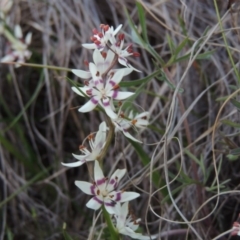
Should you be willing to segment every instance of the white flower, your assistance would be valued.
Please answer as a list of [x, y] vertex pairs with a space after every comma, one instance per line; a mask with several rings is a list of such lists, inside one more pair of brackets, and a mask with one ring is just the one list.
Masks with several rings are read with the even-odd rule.
[[130, 112], [128, 117], [125, 117], [123, 113], [121, 113], [121, 108], [118, 115], [119, 116], [115, 119], [112, 119], [112, 123], [113, 123], [115, 127], [115, 132], [120, 131], [128, 138], [134, 141], [142, 143], [142, 142], [132, 136], [128, 131], [131, 127], [144, 128], [149, 124], [148, 117], [149, 119], [149, 112], [143, 112], [139, 114], [138, 114], [134, 117], [133, 111]]
[[99, 165], [98, 161], [95, 161], [94, 172], [94, 184], [82, 181], [75, 181], [75, 185], [81, 189], [85, 193], [94, 196], [87, 202], [86, 206], [94, 210], [98, 210], [103, 204], [110, 215], [116, 213], [116, 209], [118, 204], [126, 201], [129, 201], [138, 197], [139, 195], [138, 193], [132, 192], [116, 191], [119, 182], [122, 178], [126, 172], [126, 169], [117, 169], [111, 177], [110, 179], [104, 177], [103, 173]]
[[11, 0], [0, 0], [0, 12], [4, 13], [5, 15], [10, 10], [13, 4], [13, 1]]
[[119, 91], [119, 84], [127, 70], [125, 68], [121, 69], [115, 70], [115, 72], [110, 72], [107, 76], [106, 80], [102, 78], [98, 69], [94, 63], [89, 63], [89, 67], [92, 78], [91, 83], [87, 86], [81, 87], [75, 88], [77, 87], [72, 87], [73, 91], [81, 96], [85, 96], [86, 95], [90, 97], [90, 100], [80, 108], [79, 107], [78, 111], [83, 112], [88, 112], [92, 110], [99, 104], [105, 111], [108, 116], [113, 119], [117, 118], [117, 114], [113, 111], [115, 110], [113, 103], [113, 100], [122, 100], [127, 98], [135, 94], [131, 92], [123, 92]]
[[[15, 38], [11, 44], [11, 50], [9, 54], [8, 54], [0, 60], [2, 62], [11, 62], [15, 61], [19, 63], [23, 63], [28, 59], [31, 57], [31, 52], [27, 49], [31, 42], [32, 36], [31, 32], [27, 34], [25, 38], [25, 40], [23, 40], [22, 31], [19, 25], [16, 25], [14, 30]], [[19, 64], [14, 65], [17, 67], [22, 66]]]
[[99, 125], [99, 129], [96, 135], [95, 140], [93, 140], [93, 135], [90, 135], [89, 138], [89, 144], [91, 148], [91, 152], [83, 146], [80, 147], [80, 151], [84, 154], [83, 155], [79, 155], [73, 154], [74, 157], [78, 160], [77, 162], [69, 163], [62, 163], [62, 165], [69, 167], [76, 167], [80, 166], [86, 162], [88, 161], [92, 161], [97, 160], [98, 157], [101, 152], [101, 151], [105, 145], [106, 141], [106, 135], [107, 127], [105, 122], [103, 122]]
[[127, 57], [132, 56], [138, 57], [141, 55], [137, 52], [133, 52], [131, 44], [124, 49], [123, 50], [124, 42], [124, 36], [122, 33], [119, 38], [121, 40], [113, 42], [111, 48], [118, 56], [118, 61], [120, 64], [129, 68], [136, 71], [141, 72], [141, 71], [135, 68], [128, 62]]
[[129, 214], [128, 206], [128, 202], [126, 202], [121, 206], [117, 205], [117, 214], [114, 215], [114, 216], [116, 220], [116, 228], [119, 233], [125, 235], [129, 236], [134, 239], [145, 240], [155, 239], [158, 236], [151, 236], [151, 238], [148, 236], [143, 236], [142, 234], [134, 232], [138, 229], [139, 223], [141, 219], [138, 219], [134, 220], [134, 218], [130, 215]]
[[147, 126], [149, 123], [149, 121], [148, 121], [150, 113], [148, 112], [143, 112], [134, 116], [133, 112], [132, 110], [129, 114], [128, 118], [129, 118], [133, 127], [143, 128], [147, 127]]
[[[114, 58], [115, 54], [110, 50], [109, 50], [104, 54], [97, 49], [95, 49], [93, 53], [93, 61], [100, 76], [101, 76], [110, 68], [113, 63]], [[77, 69], [72, 69], [72, 72], [77, 76], [83, 79], [92, 79], [92, 75], [90, 71], [86, 71]], [[125, 68], [124, 75], [122, 76], [125, 76], [131, 73], [133, 69]], [[119, 69], [111, 69], [111, 72], [115, 72]]]
[[110, 41], [112, 42], [115, 37], [115, 36], [119, 31], [121, 29], [122, 25], [119, 25], [114, 31], [114, 28], [107, 25], [101, 24], [100, 27], [103, 30], [100, 32], [96, 29], [93, 30], [94, 35], [91, 38], [92, 42], [93, 41], [92, 45], [91, 43], [82, 44], [82, 46], [88, 49], [99, 49], [101, 52], [105, 47], [109, 40]]

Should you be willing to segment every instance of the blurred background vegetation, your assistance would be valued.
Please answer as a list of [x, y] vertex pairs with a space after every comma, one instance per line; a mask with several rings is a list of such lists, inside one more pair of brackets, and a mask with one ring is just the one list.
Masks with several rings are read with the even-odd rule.
[[[33, 37], [30, 49], [33, 53], [29, 63], [55, 66], [72, 69], [85, 69], [84, 60], [92, 61], [91, 51], [82, 48], [81, 43], [90, 42], [93, 28], [98, 28], [101, 23], [108, 24], [115, 27], [122, 23], [127, 42], [133, 42], [134, 49], [141, 53], [141, 57], [130, 59], [131, 63], [143, 72], [134, 72], [125, 80], [141, 79], [160, 69], [162, 73], [153, 78], [143, 88], [131, 87], [132, 91], [140, 90], [135, 103], [151, 113], [150, 127], [140, 135], [144, 143], [142, 149], [148, 157], [139, 156], [125, 138], [118, 133], [105, 159], [105, 169], [107, 174], [114, 167], [126, 167], [128, 171], [128, 182], [133, 182], [141, 197], [132, 203], [133, 212], [142, 219], [142, 230], [145, 234], [148, 228], [151, 234], [159, 233], [159, 239], [201, 239], [194, 233], [193, 228], [203, 240], [212, 239], [231, 228], [240, 211], [239, 200], [240, 167], [239, 114], [240, 105], [238, 92], [240, 81], [238, 74], [239, 65], [240, 41], [239, 23], [240, 11], [229, 11], [228, 1], [217, 0], [220, 17], [226, 14], [222, 22], [223, 32], [220, 27], [213, 29], [219, 22], [214, 5], [214, 1], [205, 1], [151, 0], [142, 2], [142, 13], [137, 7], [134, 0], [49, 0], [45, 1], [29, 0], [15, 0], [9, 15], [11, 27], [20, 23], [24, 33], [33, 32]], [[105, 117], [97, 111], [86, 114], [79, 113], [76, 109], [86, 101], [72, 92], [68, 78], [81, 83], [72, 72], [25, 66], [15, 69], [13, 65], [0, 64], [0, 239], [63, 239], [62, 228], [66, 222], [68, 234], [74, 239], [92, 239], [89, 235], [93, 220], [93, 211], [84, 207], [89, 198], [74, 185], [75, 180], [89, 181], [86, 164], [79, 168], [67, 169], [60, 163], [73, 161], [72, 153], [79, 153], [78, 147], [89, 133], [97, 131], [99, 124]], [[140, 44], [129, 18], [131, 19], [140, 35], [144, 34], [142, 20], [146, 23], [148, 44], [162, 59], [164, 64], [155, 60], [147, 45]], [[94, 229], [95, 239], [108, 239], [102, 231], [103, 225], [99, 219]], [[7, 40], [0, 36], [0, 58], [6, 54]], [[238, 239], [227, 234], [219, 239]], [[189, 223], [184, 223], [179, 211], [188, 219]], [[151, 168], [156, 171], [150, 174], [150, 165], [145, 161], [152, 161]], [[161, 139], [168, 127], [168, 138]], [[173, 203], [169, 195], [169, 189], [177, 207]], [[174, 91], [180, 82], [180, 90]], [[170, 123], [168, 118], [171, 111], [172, 117]], [[149, 193], [155, 193], [149, 199]], [[235, 92], [234, 97], [228, 97]]]

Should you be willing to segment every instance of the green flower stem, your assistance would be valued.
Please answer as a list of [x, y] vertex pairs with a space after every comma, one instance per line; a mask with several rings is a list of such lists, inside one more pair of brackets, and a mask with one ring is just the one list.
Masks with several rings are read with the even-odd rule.
[[[47, 65], [38, 64], [28, 63], [16, 63], [19, 64], [23, 66], [33, 67], [38, 68], [45, 68], [55, 70], [64, 71], [71, 72], [72, 69], [69, 68], [59, 67]], [[1, 64], [7, 64], [11, 63], [12, 64], [17, 64], [14, 62], [4, 62]]]
[[104, 206], [102, 206], [103, 214], [107, 224], [109, 232], [110, 232], [111, 238], [111, 239], [116, 240], [121, 240], [121, 239], [118, 232], [117, 233], [117, 229], [114, 226], [112, 222], [111, 218], [109, 214], [106, 210]]

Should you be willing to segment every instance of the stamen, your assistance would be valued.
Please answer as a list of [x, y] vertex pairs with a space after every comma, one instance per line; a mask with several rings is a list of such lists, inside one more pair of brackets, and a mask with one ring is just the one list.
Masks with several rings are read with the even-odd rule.
[[121, 87], [117, 84], [113, 86], [113, 90], [116, 90], [120, 88]]
[[136, 121], [138, 120], [134, 119], [130, 122], [134, 125], [138, 122]]
[[133, 55], [135, 57], [139, 57], [140, 55], [141, 54], [137, 52], [133, 52], [132, 56]]
[[84, 145], [79, 145], [79, 150], [82, 150], [86, 148]]
[[89, 134], [87, 138], [89, 139], [87, 140], [92, 140], [94, 138], [94, 134], [92, 133], [90, 134]]
[[107, 53], [105, 52], [101, 52], [102, 57], [105, 59], [107, 55]]

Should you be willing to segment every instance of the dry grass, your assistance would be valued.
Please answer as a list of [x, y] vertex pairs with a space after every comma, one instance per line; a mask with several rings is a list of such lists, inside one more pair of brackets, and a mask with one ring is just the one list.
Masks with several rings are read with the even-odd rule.
[[[138, 156], [123, 136], [117, 135], [106, 157], [104, 166], [107, 173], [114, 167], [125, 166], [128, 170], [127, 183], [137, 184], [130, 187], [143, 194], [131, 204], [137, 216], [142, 218], [142, 229], [144, 233], [159, 234], [159, 239], [211, 239], [230, 229], [240, 210], [239, 201], [239, 159], [231, 162], [227, 157], [234, 144], [239, 147], [239, 129], [222, 123], [223, 118], [239, 124], [239, 112], [229, 99], [221, 110], [224, 101], [216, 101], [220, 97], [229, 96], [233, 91], [231, 84], [239, 88], [239, 80], [233, 70], [219, 27], [213, 2], [209, 4], [204, 1], [151, 0], [144, 2], [148, 34], [151, 45], [166, 62], [170, 59], [171, 54], [167, 40], [167, 34], [176, 45], [186, 39], [179, 18], [183, 18], [189, 41], [180, 54], [193, 53], [195, 43], [202, 37], [207, 26], [210, 30], [200, 44], [200, 53], [215, 50], [208, 59], [183, 61], [164, 69], [168, 78], [174, 85], [184, 89], [182, 94], [170, 88], [166, 82], [152, 79], [136, 100], [136, 104], [142, 108], [151, 112], [151, 125], [156, 130], [147, 129], [140, 135], [144, 142], [143, 148], [149, 155], [152, 163], [144, 167]], [[75, 187], [74, 180], [89, 180], [86, 165], [76, 169], [66, 169], [60, 163], [72, 160], [71, 153], [77, 153], [79, 145], [88, 134], [97, 130], [100, 122], [105, 117], [97, 112], [82, 115], [76, 108], [84, 103], [84, 99], [76, 96], [71, 90], [67, 77], [76, 81], [80, 81], [69, 72], [27, 67], [16, 68], [1, 64], [0, 69], [0, 124], [1, 128], [0, 183], [1, 196], [0, 209], [0, 239], [62, 239], [62, 225], [66, 221], [68, 233], [75, 239], [88, 239], [94, 212], [84, 207], [89, 198]], [[123, 9], [127, 8], [135, 24], [140, 26], [135, 2], [131, 0], [107, 0], [103, 1], [85, 0], [78, 1], [70, 0], [46, 1], [20, 0], [15, 2], [10, 18], [12, 25], [19, 23], [23, 27], [24, 33], [33, 32], [33, 41], [31, 47], [33, 55], [29, 62], [62, 67], [84, 69], [84, 60], [91, 60], [90, 51], [81, 47], [82, 43], [88, 42], [92, 29], [105, 22], [115, 27], [123, 22], [123, 29], [128, 41], [132, 43], [130, 27]], [[227, 39], [236, 67], [239, 68], [239, 13], [228, 13], [223, 20], [223, 25]], [[146, 50], [134, 45], [141, 54], [140, 58], [131, 60], [134, 67], [142, 69], [141, 73], [133, 73], [127, 80], [145, 77], [153, 72], [155, 68], [151, 57]], [[218, 1], [221, 17], [227, 12], [227, 1]], [[157, 173], [160, 184], [156, 185], [151, 181], [152, 169]], [[6, 41], [0, 37], [0, 57], [4, 52]], [[99, 233], [102, 227], [100, 220], [96, 224], [95, 233]], [[227, 235], [219, 239], [238, 239]], [[202, 161], [202, 169], [193, 156]], [[210, 190], [213, 183], [216, 188]]]

